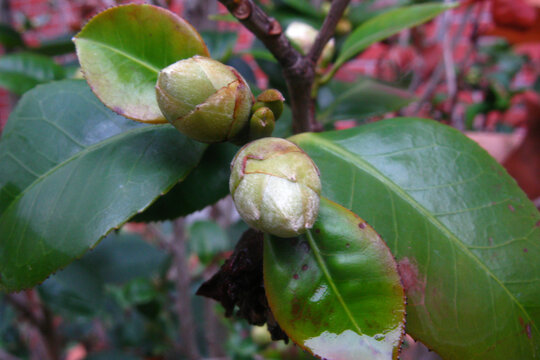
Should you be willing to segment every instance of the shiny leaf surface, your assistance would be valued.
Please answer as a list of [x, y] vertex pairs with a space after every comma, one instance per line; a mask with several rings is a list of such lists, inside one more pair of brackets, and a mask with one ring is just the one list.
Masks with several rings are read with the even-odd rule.
[[199, 160], [206, 146], [184, 137], [171, 126], [143, 126], [110, 112], [93, 95], [85, 82], [72, 80], [43, 85], [25, 94], [12, 114], [4, 130], [0, 145], [0, 288], [16, 290], [32, 286], [42, 281], [52, 272], [64, 266], [98, 243], [102, 237], [148, 206], [159, 196], [188, 174]]
[[540, 214], [502, 167], [475, 143], [456, 130], [430, 120], [399, 118], [379, 122], [348, 130], [318, 134], [302, 134], [291, 138], [314, 159], [321, 172], [323, 195], [345, 206], [363, 218], [379, 232], [397, 258], [401, 276], [408, 297], [407, 318], [407, 332], [419, 339], [446, 359], [532, 359], [540, 357], [540, 306]]
[[39, 84], [61, 79], [66, 76], [62, 67], [58, 65], [50, 58], [45, 56], [27, 53], [18, 53], [16, 54], [11, 54], [0, 57], [0, 86], [18, 95], [21, 95]]
[[75, 38], [77, 52], [85, 77], [95, 93], [109, 108], [126, 117], [139, 121], [151, 123], [162, 123], [166, 122], [158, 106], [154, 89], [159, 71], [176, 61], [198, 55], [208, 56], [208, 51], [198, 32], [189, 24], [168, 10], [150, 5], [137, 5], [134, 4], [110, 8], [94, 17]]
[[182, 181], [178, 183], [168, 192], [154, 203], [142, 213], [135, 216], [132, 221], [144, 222], [169, 220], [174, 219], [180, 216], [185, 216], [215, 203], [222, 198], [229, 194], [229, 188], [228, 184], [230, 173], [230, 164], [234, 156], [239, 148], [229, 143], [221, 143], [210, 145], [205, 152], [198, 166]]
[[454, 6], [441, 3], [426, 3], [393, 9], [376, 16], [363, 23], [351, 33], [344, 43], [336, 61], [335, 68], [339, 68], [344, 63], [369, 46], [375, 43], [398, 33], [404, 29], [419, 25], [433, 18], [442, 12]]
[[396, 358], [404, 329], [405, 307], [404, 294], [395, 262], [388, 248], [376, 232], [360, 218], [341, 206], [322, 197], [318, 220], [311, 230], [297, 238], [285, 239], [266, 236], [264, 246], [264, 280], [268, 301], [274, 316], [282, 328], [293, 341], [316, 356], [333, 360], [361, 359], [368, 360]]

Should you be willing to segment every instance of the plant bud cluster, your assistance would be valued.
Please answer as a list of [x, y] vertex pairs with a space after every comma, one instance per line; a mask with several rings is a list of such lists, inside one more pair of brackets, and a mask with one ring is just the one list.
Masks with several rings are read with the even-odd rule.
[[274, 128], [274, 124], [282, 112], [284, 97], [276, 90], [268, 90], [259, 95], [256, 102], [246, 81], [235, 69], [212, 59], [200, 56], [195, 56], [177, 62], [167, 67], [160, 72], [156, 86], [157, 102], [166, 119], [185, 135], [198, 141], [209, 143], [228, 141], [239, 144], [262, 137], [270, 136]]

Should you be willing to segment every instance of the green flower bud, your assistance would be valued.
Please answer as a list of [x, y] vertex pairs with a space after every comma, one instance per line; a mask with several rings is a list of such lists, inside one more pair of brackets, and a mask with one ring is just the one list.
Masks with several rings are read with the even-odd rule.
[[251, 226], [259, 230], [281, 237], [292, 237], [303, 233], [308, 229], [312, 227], [318, 215], [321, 186], [318, 169], [309, 156], [293, 143], [280, 138], [264, 138], [252, 142], [246, 145], [237, 153], [231, 165], [230, 190], [236, 207], [242, 218]]
[[254, 112], [250, 120], [249, 131], [249, 138], [252, 140], [271, 136], [275, 126], [275, 121], [274, 114], [270, 108], [266, 107], [261, 107]]
[[170, 122], [182, 133], [196, 140], [207, 143], [221, 142], [233, 139], [238, 135], [247, 124], [253, 103], [253, 96], [247, 83], [236, 70], [215, 60], [198, 56], [176, 62], [162, 70], [159, 75], [156, 87], [157, 102], [166, 119]]
[[285, 99], [279, 91], [275, 89], [269, 89], [264, 91], [258, 96], [257, 96], [255, 104], [253, 105], [252, 112], [254, 112], [262, 107], [268, 107], [273, 113], [275, 120], [277, 121], [281, 115], [283, 111], [283, 107], [284, 107], [283, 103]]

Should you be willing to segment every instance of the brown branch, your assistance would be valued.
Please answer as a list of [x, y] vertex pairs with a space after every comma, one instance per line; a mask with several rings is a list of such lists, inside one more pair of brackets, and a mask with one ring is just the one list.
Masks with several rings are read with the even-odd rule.
[[259, 39], [274, 56], [284, 69], [294, 67], [305, 61], [302, 56], [290, 43], [283, 32], [281, 26], [277, 20], [268, 16], [264, 11], [251, 0], [219, 0], [239, 21]]
[[292, 46], [284, 34], [278, 21], [270, 17], [251, 0], [219, 0], [239, 21], [259, 39], [274, 56], [282, 68], [289, 94], [289, 103], [291, 107], [293, 118], [293, 129], [295, 133], [307, 131], [322, 131], [322, 126], [315, 120], [315, 101], [312, 97], [311, 93], [316, 73], [315, 69], [318, 58], [324, 45], [332, 35], [337, 23], [336, 17], [343, 12], [349, 0], [336, 0], [332, 7], [330, 20], [326, 20], [323, 29], [317, 39], [316, 46], [309, 57], [303, 56]]
[[187, 249], [184, 218], [179, 218], [173, 222], [174, 231], [172, 236], [165, 235], [157, 225], [151, 223], [147, 228], [148, 232], [159, 241], [159, 245], [172, 255], [172, 266], [177, 295], [174, 304], [178, 318], [180, 330], [180, 340], [183, 346], [178, 346], [179, 349], [187, 359], [192, 360], [202, 359], [198, 349], [195, 334], [195, 324], [191, 302], [191, 277], [187, 255]]
[[307, 56], [315, 65], [317, 63], [323, 51], [324, 47], [333, 35], [338, 22], [341, 18], [350, 1], [351, 0], [333, 0], [330, 10], [328, 14], [314, 43]]
[[7, 294], [5, 297], [6, 301], [14, 307], [21, 315], [35, 330], [42, 340], [42, 341], [46, 348], [49, 358], [53, 360], [60, 359], [61, 355], [61, 341], [57, 333], [52, 312], [40, 301], [35, 290], [29, 290], [29, 291], [13, 294]]

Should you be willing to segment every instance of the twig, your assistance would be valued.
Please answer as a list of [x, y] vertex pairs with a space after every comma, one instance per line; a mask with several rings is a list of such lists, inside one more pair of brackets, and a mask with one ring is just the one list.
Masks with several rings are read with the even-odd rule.
[[185, 221], [182, 217], [174, 221], [174, 238], [171, 247], [173, 258], [173, 266], [176, 272], [176, 286], [177, 294], [175, 306], [180, 325], [181, 338], [187, 359], [194, 360], [201, 358], [198, 350], [194, 331], [195, 325], [191, 303], [191, 289], [190, 291], [191, 279], [187, 256], [186, 246]]
[[315, 120], [315, 102], [311, 95], [316, 73], [314, 68], [325, 44], [332, 35], [340, 15], [344, 10], [350, 0], [335, 0], [330, 11], [332, 15], [327, 18], [313, 48], [308, 56], [302, 56], [290, 43], [284, 34], [278, 21], [270, 17], [251, 0], [219, 0], [237, 19], [259, 39], [274, 56], [282, 68], [289, 94], [289, 100], [293, 117], [293, 129], [295, 133], [307, 131], [322, 131], [322, 126]]
[[[444, 73], [444, 63], [440, 63], [433, 72], [424, 92], [421, 98], [418, 102], [413, 113], [418, 113], [422, 107], [424, 103], [428, 101], [432, 96], [441, 80], [442, 76]], [[451, 43], [451, 51], [453, 52], [468, 22], [471, 12], [473, 6], [469, 6], [455, 35]]]
[[[452, 48], [451, 32], [450, 32], [452, 16], [451, 10], [447, 10], [443, 15], [443, 19], [442, 26], [444, 32], [442, 45], [443, 47], [443, 58], [447, 85], [448, 97], [453, 98], [457, 90], [456, 83], [456, 78]], [[444, 0], [445, 4], [450, 2], [448, 0]]]
[[319, 59], [326, 44], [330, 39], [333, 35], [337, 24], [341, 18], [344, 12], [350, 1], [351, 0], [333, 0], [330, 10], [322, 26], [314, 43], [307, 56], [315, 65]]
[[237, 19], [261, 41], [274, 56], [284, 69], [294, 67], [304, 62], [302, 55], [296, 50], [292, 46], [282, 31], [282, 27], [276, 19], [270, 17], [258, 6], [251, 0], [219, 0]]
[[53, 360], [60, 359], [61, 351], [61, 342], [58, 336], [54, 323], [53, 315], [49, 309], [41, 303], [34, 290], [31, 292], [13, 294], [7, 294], [5, 297], [6, 301], [11, 304], [36, 331], [42, 339], [48, 353], [49, 358]]

